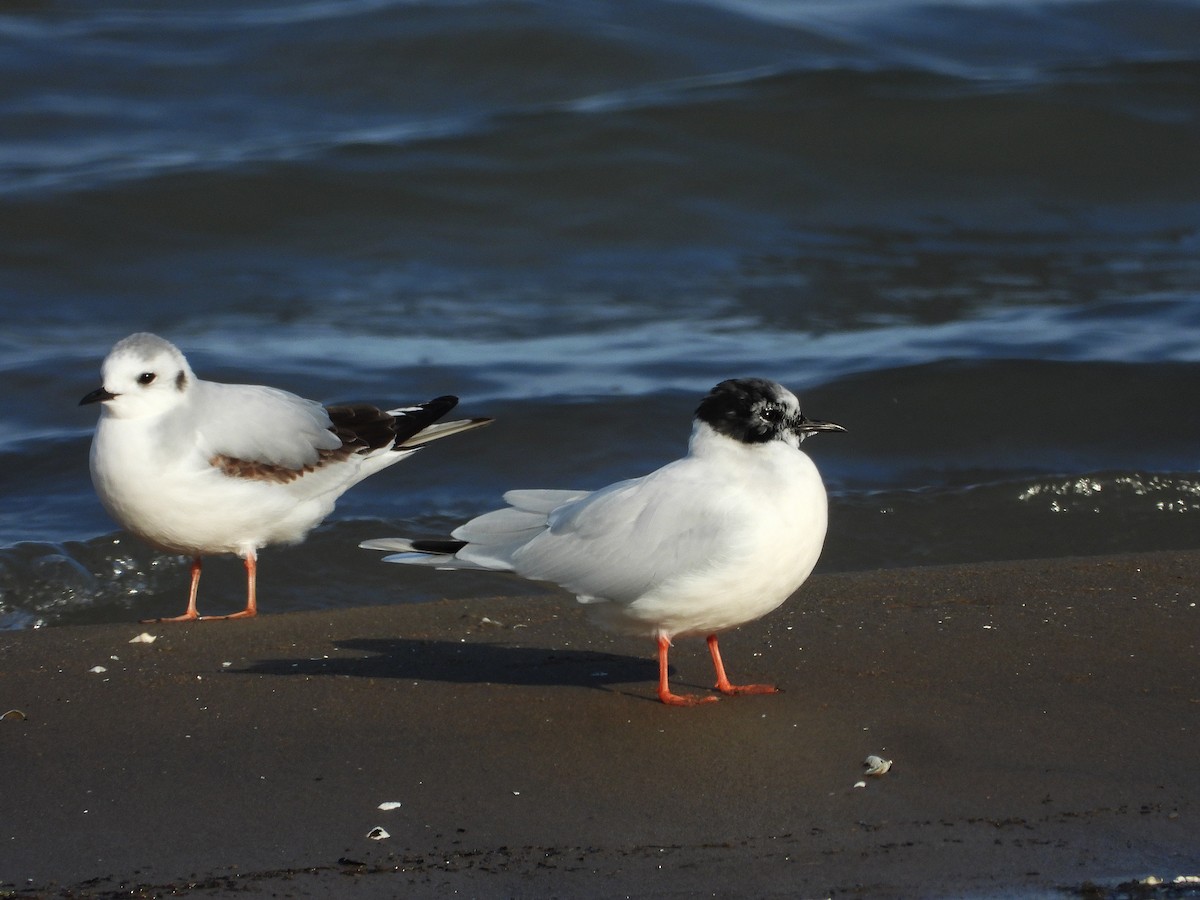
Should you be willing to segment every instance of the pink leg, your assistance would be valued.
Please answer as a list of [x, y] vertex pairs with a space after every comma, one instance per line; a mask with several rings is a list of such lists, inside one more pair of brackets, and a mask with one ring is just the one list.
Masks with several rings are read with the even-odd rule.
[[776, 686], [767, 684], [732, 685], [726, 675], [718, 647], [718, 641], [716, 633], [707, 637], [707, 642], [713, 662], [717, 678], [716, 689], [726, 695], [775, 693], [780, 691]]
[[657, 640], [659, 668], [659, 681], [658, 694], [659, 698], [664, 704], [680, 706], [690, 706], [716, 701], [720, 698], [710, 696], [676, 695], [669, 690], [668, 676], [668, 653], [670, 645], [669, 639], [664, 636], [659, 636]]
[[244, 563], [247, 575], [247, 604], [245, 609], [236, 613], [219, 616], [205, 616], [200, 618], [205, 621], [250, 618], [257, 616], [256, 589], [256, 552], [251, 549], [244, 558]]
[[144, 624], [194, 621], [199, 618], [197, 611], [197, 596], [202, 564], [200, 557], [195, 557], [190, 566], [191, 578], [191, 584], [187, 611], [182, 615], [175, 617], [139, 620]]

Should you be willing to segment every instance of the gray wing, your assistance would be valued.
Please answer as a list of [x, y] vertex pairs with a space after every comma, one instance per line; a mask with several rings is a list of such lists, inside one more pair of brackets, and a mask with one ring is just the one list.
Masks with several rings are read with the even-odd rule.
[[386, 561], [450, 568], [471, 568], [511, 571], [530, 579], [559, 584], [584, 601], [604, 599], [628, 604], [665, 582], [694, 573], [739, 551], [728, 544], [730, 536], [742, 532], [745, 516], [753, 514], [737, 487], [712, 483], [692, 460], [687, 457], [642, 478], [617, 483], [595, 492], [534, 490], [509, 492], [504, 496], [510, 506], [481, 515], [454, 530], [451, 541], [377, 539], [361, 543], [364, 548], [395, 552]]
[[644, 477], [618, 483], [555, 508], [548, 516], [545, 528], [511, 552], [512, 568], [524, 577], [557, 583], [583, 599], [603, 599], [629, 603], [666, 581], [701, 570], [729, 549], [723, 546], [730, 531], [724, 527], [734, 510], [725, 502], [717, 502], [713, 486], [706, 484], [686, 458]]
[[186, 408], [202, 452], [208, 458], [221, 457], [297, 470], [317, 464], [321, 450], [337, 450], [343, 442], [330, 429], [331, 424], [328, 414], [321, 404], [281, 390], [264, 386], [238, 385], [199, 381], [193, 387], [193, 401]]

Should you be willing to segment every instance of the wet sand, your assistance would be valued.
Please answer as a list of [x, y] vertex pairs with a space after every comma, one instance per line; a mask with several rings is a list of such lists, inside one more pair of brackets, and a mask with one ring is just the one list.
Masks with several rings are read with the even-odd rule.
[[[1043, 896], [1145, 876], [1200, 875], [1200, 551], [815, 576], [782, 610], [722, 638], [732, 680], [777, 682], [785, 691], [678, 710], [656, 702], [652, 642], [596, 632], [570, 598], [541, 592], [497, 598], [266, 616], [250, 622], [69, 627], [0, 634], [0, 711], [19, 708], [28, 718], [0, 720], [4, 813], [0, 822], [0, 897], [400, 896], [597, 897]], [[702, 640], [683, 639], [672, 654], [676, 688], [706, 689], [712, 672]], [[868, 753], [895, 760], [881, 778], [861, 775]], [[143, 630], [159, 636], [154, 644], [127, 643]], [[366, 835], [378, 825], [391, 835], [377, 842]]]

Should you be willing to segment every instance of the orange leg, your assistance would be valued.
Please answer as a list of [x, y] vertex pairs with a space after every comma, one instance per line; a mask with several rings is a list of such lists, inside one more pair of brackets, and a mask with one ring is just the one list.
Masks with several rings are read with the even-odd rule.
[[659, 698], [664, 704], [680, 706], [691, 706], [719, 700], [719, 697], [709, 696], [677, 695], [672, 693], [669, 688], [668, 677], [668, 653], [670, 645], [669, 639], [660, 635], [657, 640], [659, 668], [659, 681], [658, 694]]
[[712, 634], [707, 637], [707, 642], [712, 658], [717, 678], [716, 689], [726, 695], [775, 693], [780, 691], [775, 685], [763, 684], [732, 685], [727, 678], [719, 651], [717, 635]]
[[149, 624], [194, 621], [199, 618], [197, 611], [197, 596], [202, 564], [200, 557], [195, 557], [190, 566], [191, 578], [191, 584], [187, 611], [179, 616], [173, 617], [139, 620], [143, 624]]
[[201, 616], [202, 621], [252, 618], [257, 615], [256, 588], [256, 554], [255, 550], [250, 550], [244, 558], [244, 563], [247, 575], [247, 604], [245, 609], [236, 613], [218, 616]]

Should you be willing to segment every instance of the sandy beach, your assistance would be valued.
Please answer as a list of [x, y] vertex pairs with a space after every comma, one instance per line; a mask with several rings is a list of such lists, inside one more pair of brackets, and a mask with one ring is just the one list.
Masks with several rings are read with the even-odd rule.
[[[778, 612], [722, 638], [732, 680], [777, 682], [784, 691], [679, 710], [656, 702], [652, 642], [597, 632], [570, 598], [544, 593], [364, 609], [345, 585], [344, 611], [269, 615], [250, 622], [66, 627], [0, 634], [0, 710], [22, 711], [0, 722], [4, 812], [0, 826], [0, 897], [289, 897], [1056, 896], [1098, 885], [1095, 897], [1130, 879], [1200, 875], [1200, 590], [1200, 551], [816, 576]], [[702, 640], [678, 640], [672, 659], [677, 687], [705, 690], [712, 672]], [[894, 761], [887, 775], [864, 777], [862, 761], [871, 753]], [[129, 643], [143, 631], [158, 636], [154, 643]]]

